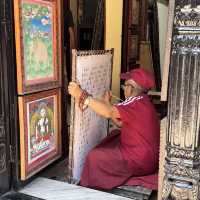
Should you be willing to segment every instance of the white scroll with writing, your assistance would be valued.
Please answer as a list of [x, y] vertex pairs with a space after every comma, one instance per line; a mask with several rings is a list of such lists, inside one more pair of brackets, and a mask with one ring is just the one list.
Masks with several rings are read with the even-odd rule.
[[[98, 115], [89, 108], [82, 112], [72, 97], [71, 112], [70, 137], [69, 160], [69, 174], [70, 182], [76, 182], [80, 180], [81, 173], [84, 165], [85, 159], [89, 151], [102, 141], [107, 135], [108, 129], [108, 120], [105, 119]], [[105, 91], [110, 90], [112, 74], [113, 50], [91, 51], [77, 51], [73, 50], [72, 76], [72, 80], [74, 80], [80, 84], [81, 88], [85, 90], [95, 98], [101, 98]]]

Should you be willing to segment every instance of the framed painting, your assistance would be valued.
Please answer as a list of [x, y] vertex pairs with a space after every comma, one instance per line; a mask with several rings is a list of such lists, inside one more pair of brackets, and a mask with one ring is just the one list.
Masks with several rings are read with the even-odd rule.
[[61, 25], [60, 0], [15, 0], [14, 3], [15, 27], [16, 47], [17, 71], [18, 94], [26, 94], [58, 87], [61, 85], [61, 59], [62, 55], [61, 50]]
[[130, 20], [131, 24], [129, 25], [139, 25], [139, 15], [140, 5], [140, 1], [138, 0], [134, 0], [130, 1], [131, 6], [129, 7], [131, 7], [130, 12], [131, 12], [130, 16]]
[[61, 135], [60, 131], [61, 127], [61, 108], [60, 110], [61, 93], [60, 89], [55, 89], [53, 90], [47, 91], [22, 97], [19, 97], [19, 110], [20, 132], [20, 136], [21, 174], [21, 180], [25, 180], [27, 179], [51, 163], [57, 159], [61, 156]]
[[139, 60], [140, 42], [141, 38], [140, 37], [141, 33], [140, 32], [141, 27], [140, 23], [141, 19], [140, 18], [141, 8], [142, 1], [138, 0], [126, 0], [128, 1], [123, 1], [123, 22], [122, 49], [122, 59], [121, 67], [122, 65], [121, 72], [123, 73], [138, 67], [137, 61]]
[[130, 35], [128, 39], [129, 39], [129, 45], [128, 43], [129, 47], [128, 45], [129, 55], [128, 53], [129, 58], [129, 62], [136, 62], [137, 58], [138, 60], [139, 54], [139, 39], [138, 35]]
[[[70, 132], [69, 160], [68, 164], [69, 168], [68, 172], [69, 178], [69, 182], [74, 183], [79, 182], [85, 159], [89, 151], [95, 146], [101, 142], [103, 138], [107, 136], [108, 130], [108, 120], [103, 118], [95, 113], [89, 108], [82, 112], [72, 97], [71, 107]], [[111, 84], [113, 56], [113, 50], [103, 50], [83, 51], [79, 51], [73, 50], [72, 76], [72, 80], [76, 80], [80, 84], [82, 88], [88, 91], [92, 96], [96, 98], [100, 98], [106, 91], [110, 90]]]

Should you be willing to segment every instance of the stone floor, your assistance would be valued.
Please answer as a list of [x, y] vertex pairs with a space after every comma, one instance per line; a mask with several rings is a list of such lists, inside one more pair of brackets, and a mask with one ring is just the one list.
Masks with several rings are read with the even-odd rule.
[[[109, 193], [104, 192], [81, 187], [80, 186], [72, 185], [67, 183], [67, 169], [68, 163], [67, 159], [66, 159], [49, 168], [41, 173], [40, 174], [41, 177], [36, 179], [28, 185], [18, 193], [10, 193], [0, 199], [1, 200], [57, 200], [94, 200], [107, 200], [105, 199], [114, 200], [118, 200], [133, 199], [137, 200], [140, 198], [133, 198], [133, 194], [128, 194], [126, 197], [130, 196], [132, 198], [125, 198], [118, 195], [114, 195]], [[157, 200], [157, 193], [153, 192], [149, 200]]]
[[14, 192], [10, 192], [4, 195], [5, 196], [0, 197], [0, 200], [45, 200], [43, 199], [27, 195], [20, 193]]
[[[67, 183], [68, 179], [67, 177], [68, 173], [67, 167], [68, 165], [68, 160], [66, 160], [68, 159], [64, 160], [51, 167], [48, 168], [48, 169], [41, 173], [40, 174], [41, 177], [47, 178], [63, 182]], [[151, 196], [150, 196], [149, 200], [156, 200], [157, 198], [157, 192], [152, 192]], [[130, 193], [125, 196], [127, 197], [132, 196], [134, 195]], [[116, 194], [119, 195], [123, 195], [123, 193], [119, 194], [118, 190], [117, 193], [114, 192], [114, 191], [112, 192]], [[137, 197], [137, 193], [135, 193], [136, 195]], [[131, 199], [130, 197], [129, 199]]]
[[57, 180], [63, 182], [67, 182], [68, 180], [68, 159], [65, 159], [65, 160], [58, 162], [60, 163], [54, 164], [54, 165], [47, 168], [46, 170], [39, 174], [39, 176], [46, 178], [51, 178], [49, 179]]
[[33, 181], [21, 190], [19, 192], [24, 194], [43, 199], [48, 200], [128, 200], [128, 198], [126, 198], [111, 194], [100, 191], [90, 189], [79, 186], [66, 183], [59, 181], [49, 179], [40, 177]]
[[[22, 193], [12, 192], [10, 192], [8, 193], [2, 197], [0, 197], [0, 200], [46, 200], [46, 197], [42, 198], [34, 197], [35, 196], [26, 195]], [[150, 199], [151, 200], [157, 200], [157, 195], [155, 192], [155, 195], [154, 193]], [[55, 200], [60, 200], [60, 198], [58, 194], [55, 198]], [[74, 197], [73, 196], [73, 200], [75, 200], [78, 198]], [[39, 195], [35, 194], [30, 194], [32, 195], [41, 196], [38, 194]], [[137, 198], [131, 198], [132, 199], [138, 200], [137, 199]], [[66, 195], [67, 197], [69, 196], [67, 192]], [[101, 194], [97, 194], [101, 196], [103, 194], [99, 193]], [[122, 198], [117, 198], [120, 200], [122, 200]], [[81, 199], [85, 199], [83, 195], [83, 198]], [[110, 198], [108, 195], [108, 199], [110, 199]], [[63, 198], [67, 200], [68, 198]], [[129, 198], [125, 198], [125, 199], [129, 199]], [[79, 195], [78, 192], [77, 195]], [[80, 200], [80, 198], [77, 199]], [[97, 200], [99, 199], [97, 198], [96, 198]], [[75, 191], [77, 192], [76, 189]], [[31, 191], [27, 192], [28, 193]], [[88, 197], [87, 199], [88, 200]], [[112, 200], [112, 197], [111, 199]]]

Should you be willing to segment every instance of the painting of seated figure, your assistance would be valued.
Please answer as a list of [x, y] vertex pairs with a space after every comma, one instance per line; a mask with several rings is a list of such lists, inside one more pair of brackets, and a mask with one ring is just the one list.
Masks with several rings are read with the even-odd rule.
[[60, 155], [60, 123], [61, 119], [60, 114], [60, 89], [51, 90], [34, 94], [24, 96], [19, 98], [19, 104], [20, 132], [21, 168], [21, 179], [25, 180], [49, 164], [57, 159]]
[[[55, 142], [53, 124], [53, 117], [54, 113], [53, 106], [53, 97], [52, 97], [45, 99], [41, 100], [41, 102], [37, 102], [37, 101], [30, 104], [29, 103], [30, 108], [31, 108], [29, 116], [30, 125], [29, 123], [30, 131], [30, 136], [29, 140], [30, 146], [30, 151], [29, 160], [30, 162], [39, 155], [39, 154], [47, 149], [54, 148], [55, 146]], [[34, 107], [35, 105], [35, 109], [31, 107]], [[38, 104], [38, 106], [36, 105], [34, 104]]]
[[60, 46], [60, 35], [61, 37], [60, 29], [59, 10], [59, 1], [57, 0], [52, 1], [36, 0], [15, 0], [15, 18], [16, 40], [17, 67], [18, 89], [18, 93], [21, 94], [29, 93], [46, 89], [57, 88], [60, 84], [61, 55]]

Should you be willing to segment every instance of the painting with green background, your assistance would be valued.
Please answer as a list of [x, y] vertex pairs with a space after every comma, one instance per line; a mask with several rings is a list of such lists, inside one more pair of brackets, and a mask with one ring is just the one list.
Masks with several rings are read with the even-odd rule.
[[23, 35], [24, 57], [25, 81], [41, 79], [49, 77], [53, 77], [54, 73], [53, 50], [53, 36], [52, 13], [52, 7], [46, 5], [42, 5], [31, 3], [24, 2], [22, 5], [22, 15]]

